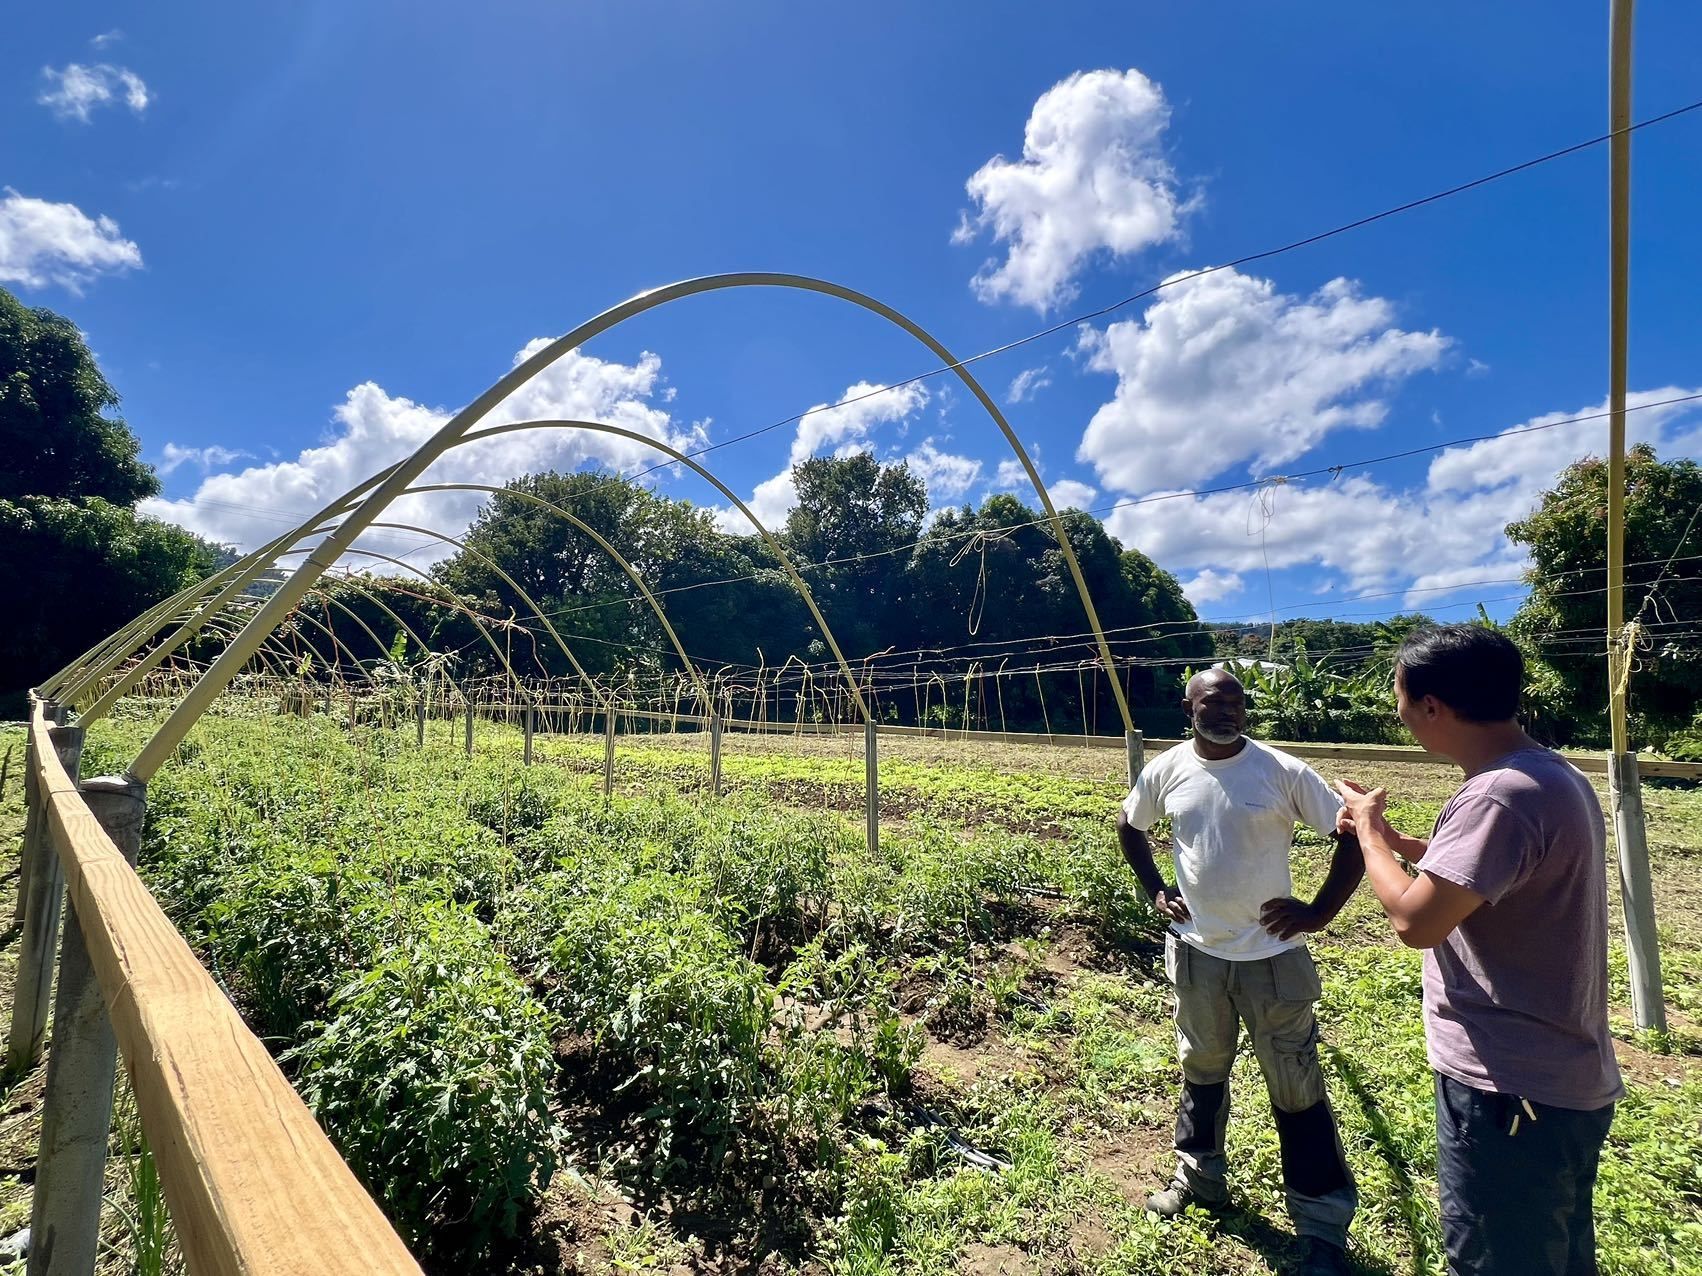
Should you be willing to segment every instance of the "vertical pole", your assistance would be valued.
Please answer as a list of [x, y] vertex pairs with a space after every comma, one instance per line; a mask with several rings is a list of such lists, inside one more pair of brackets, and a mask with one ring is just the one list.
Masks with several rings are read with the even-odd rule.
[[531, 766], [533, 759], [533, 744], [535, 725], [535, 710], [532, 700], [528, 698], [524, 707], [523, 732], [523, 765]]
[[331, 684], [328, 680], [324, 686], [322, 693], [322, 712], [327, 716], [331, 714], [332, 697]]
[[710, 790], [712, 795], [717, 798], [721, 797], [722, 747], [723, 722], [720, 712], [712, 712], [709, 725], [710, 745]]
[[878, 767], [878, 726], [872, 719], [866, 719], [864, 725], [866, 768], [866, 835], [868, 852], [873, 856], [879, 851], [879, 790]]
[[23, 838], [20, 849], [19, 885], [13, 921], [22, 921], [26, 915], [26, 906], [36, 857], [34, 824], [41, 806], [36, 769], [35, 738], [32, 731], [26, 737], [24, 772], [24, 803], [25, 821]]
[[606, 801], [613, 795], [616, 715], [611, 703], [604, 708], [605, 726], [605, 743], [603, 777], [604, 796]]
[[1665, 1030], [1666, 1020], [1645, 825], [1636, 760], [1630, 749], [1627, 726], [1628, 680], [1631, 654], [1624, 622], [1623, 570], [1624, 560], [1625, 437], [1624, 418], [1627, 387], [1629, 263], [1629, 200], [1631, 145], [1632, 57], [1634, 0], [1610, 0], [1610, 284], [1610, 459], [1608, 493], [1608, 652], [1611, 747], [1609, 796], [1618, 854], [1634, 1020], [1639, 1028]]
[[[92, 1273], [95, 1266], [117, 1056], [116, 1041], [73, 902], [63, 929], [32, 1214], [27, 1276]], [[93, 814], [128, 862], [134, 864], [140, 844], [146, 803], [146, 784], [120, 776], [85, 780], [80, 788]]]
[[474, 721], [475, 711], [473, 702], [468, 698], [465, 707], [465, 751], [470, 758], [473, 754], [474, 750]]
[[[14, 1078], [39, 1060], [46, 1028], [53, 977], [52, 955], [58, 938], [64, 891], [63, 865], [54, 847], [47, 813], [33, 767], [27, 778], [36, 797], [26, 816], [23, 863], [31, 866], [27, 886], [21, 892], [25, 904], [6, 1069]], [[84, 735], [84, 727], [50, 727], [49, 737], [69, 776], [77, 775]]]
[[1127, 760], [1127, 776], [1129, 786], [1132, 790], [1144, 764], [1144, 733], [1138, 730], [1132, 730], [1125, 733]]
[[425, 696], [423, 692], [416, 700], [415, 710], [416, 738], [417, 747], [423, 748], [425, 743], [426, 719], [427, 708]]

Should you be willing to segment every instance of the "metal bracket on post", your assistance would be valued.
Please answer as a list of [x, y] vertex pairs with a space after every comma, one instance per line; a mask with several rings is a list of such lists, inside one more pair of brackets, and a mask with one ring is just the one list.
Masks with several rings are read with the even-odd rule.
[[871, 718], [864, 723], [866, 766], [866, 834], [868, 852], [873, 855], [877, 854], [879, 847], [879, 790], [878, 767], [878, 726]]
[[[27, 782], [35, 796], [27, 817], [22, 861], [28, 877], [20, 892], [24, 921], [19, 953], [7, 1061], [7, 1072], [15, 1078], [39, 1060], [46, 1028], [53, 978], [53, 957], [63, 905], [64, 869], [55, 849], [45, 805], [36, 783], [32, 756]], [[50, 727], [50, 739], [69, 776], [77, 775], [84, 738], [84, 727]]]
[[721, 797], [723, 723], [720, 713], [711, 713], [709, 725], [710, 745], [710, 793], [717, 798]]
[[533, 763], [533, 748], [535, 725], [535, 710], [533, 702], [528, 698], [524, 708], [523, 731], [523, 764], [529, 766]]
[[[32, 1212], [28, 1276], [93, 1272], [99, 1245], [99, 1228], [117, 1057], [116, 1040], [73, 902], [63, 927]], [[79, 787], [93, 815], [129, 863], [134, 864], [140, 846], [146, 806], [146, 784], [122, 776], [84, 780]]]
[[606, 802], [611, 798], [614, 778], [615, 736], [616, 720], [612, 702], [604, 708], [605, 724], [605, 748], [603, 773], [604, 785], [604, 796]]
[[1125, 737], [1127, 757], [1127, 776], [1129, 786], [1132, 790], [1144, 764], [1144, 732], [1137, 730], [1127, 731]]
[[1667, 1027], [1645, 821], [1636, 756], [1630, 753], [1610, 754], [1609, 789], [1611, 813], [1616, 840], [1634, 1020], [1638, 1027], [1664, 1033]]

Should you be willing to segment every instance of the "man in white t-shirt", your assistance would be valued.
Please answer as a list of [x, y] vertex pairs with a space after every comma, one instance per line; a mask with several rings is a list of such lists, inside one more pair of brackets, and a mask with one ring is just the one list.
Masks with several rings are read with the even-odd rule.
[[[1191, 678], [1185, 694], [1193, 736], [1144, 767], [1117, 818], [1118, 835], [1125, 857], [1155, 907], [1171, 924], [1166, 939], [1166, 972], [1175, 987], [1175, 1022], [1184, 1081], [1176, 1131], [1177, 1165], [1172, 1186], [1149, 1197], [1148, 1209], [1170, 1217], [1195, 1204], [1214, 1208], [1227, 1202], [1224, 1147], [1229, 1105], [1228, 1082], [1243, 1022], [1266, 1080], [1278, 1130], [1288, 1209], [1303, 1244], [1302, 1276], [1344, 1273], [1347, 1230], [1357, 1204], [1356, 1187], [1343, 1152], [1318, 1060], [1314, 1004], [1322, 991], [1304, 936], [1323, 929], [1339, 913], [1364, 874], [1362, 855], [1350, 838], [1339, 839], [1325, 883], [1311, 904], [1293, 898], [1289, 859], [1297, 821], [1333, 837], [1341, 800], [1315, 771], [1290, 755], [1246, 739], [1245, 690], [1227, 670], [1212, 669]], [[1170, 819], [1177, 886], [1168, 886], [1156, 865], [1146, 831], [1164, 817]]]

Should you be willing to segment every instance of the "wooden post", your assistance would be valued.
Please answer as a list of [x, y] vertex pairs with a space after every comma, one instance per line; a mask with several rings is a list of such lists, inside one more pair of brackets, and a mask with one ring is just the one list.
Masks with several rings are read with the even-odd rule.
[[33, 831], [34, 822], [42, 808], [36, 764], [34, 735], [30, 734], [26, 739], [24, 774], [24, 805], [25, 821], [23, 838], [20, 849], [19, 883], [13, 922], [21, 922], [26, 917], [26, 906], [35, 859]]
[[1127, 756], [1127, 769], [1129, 788], [1133, 788], [1144, 764], [1144, 733], [1138, 730], [1133, 730], [1126, 733], [1125, 737]]
[[417, 698], [415, 708], [416, 730], [416, 739], [417, 747], [424, 748], [425, 739], [427, 708], [425, 698], [423, 694]]
[[879, 846], [879, 791], [878, 768], [878, 726], [873, 720], [865, 720], [864, 728], [866, 765], [866, 835], [868, 852], [872, 855], [878, 854]]
[[715, 798], [721, 797], [722, 751], [723, 727], [722, 718], [719, 712], [712, 712], [709, 726], [710, 744], [710, 791]]
[[[25, 907], [6, 1069], [14, 1078], [39, 1061], [46, 1027], [53, 976], [52, 957], [57, 940], [64, 895], [64, 870], [53, 843], [46, 806], [33, 763], [26, 779], [36, 798], [27, 813], [22, 863], [30, 868], [27, 884], [19, 890]], [[49, 731], [56, 752], [69, 775], [77, 774], [84, 737], [83, 727], [51, 727]]]
[[332, 699], [331, 685], [328, 680], [324, 686], [322, 694], [322, 712], [327, 716], [331, 715]]
[[465, 713], [465, 750], [469, 758], [474, 754], [474, 705], [470, 699], [466, 702]]
[[604, 783], [604, 794], [606, 802], [612, 795], [614, 776], [615, 736], [616, 719], [612, 703], [605, 707], [605, 746], [603, 775]]
[[[32, 1210], [27, 1276], [92, 1273], [95, 1267], [117, 1057], [116, 1039], [73, 903], [63, 928]], [[140, 845], [146, 804], [146, 785], [123, 777], [104, 777], [84, 781], [79, 787], [93, 815], [128, 862], [134, 865]]]
[[533, 744], [535, 725], [535, 709], [532, 701], [528, 699], [524, 707], [523, 733], [523, 764], [529, 766], [533, 763]]

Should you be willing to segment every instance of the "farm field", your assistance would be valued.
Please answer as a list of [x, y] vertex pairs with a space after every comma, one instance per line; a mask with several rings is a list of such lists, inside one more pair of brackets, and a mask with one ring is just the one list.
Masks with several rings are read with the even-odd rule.
[[[1116, 853], [1110, 815], [1123, 790], [1121, 752], [883, 738], [881, 854], [864, 849], [861, 738], [727, 736], [721, 801], [706, 800], [707, 744], [701, 735], [620, 737], [614, 801], [601, 797], [602, 738], [539, 737], [534, 767], [522, 767], [520, 733], [484, 722], [469, 760], [456, 722], [433, 722], [424, 751], [409, 726], [393, 731], [243, 712], [237, 701], [203, 722], [152, 785], [142, 872], [431, 1272], [694, 1271], [1272, 1273], [1290, 1258], [1275, 1136], [1253, 1060], [1238, 1063], [1230, 1138], [1236, 1208], [1224, 1216], [1154, 1221], [1140, 1203], [1167, 1176], [1177, 1070], [1156, 923]], [[1628, 1081], [1597, 1195], [1604, 1272], [1702, 1272], [1702, 791], [1646, 789], [1672, 1033], [1658, 1042], [1631, 1031], [1622, 948], [1614, 946], [1615, 1030]], [[1362, 1197], [1352, 1256], [1366, 1274], [1439, 1270], [1430, 1089], [1418, 1012], [1418, 955], [1398, 947], [1364, 889], [1326, 934], [1316, 937], [1326, 1072]], [[39, 1071], [8, 1088], [0, 1118], [0, 1235], [26, 1223]], [[1422, 833], [1454, 783], [1444, 768], [1319, 763], [1320, 771], [1390, 786], [1397, 825]], [[140, 710], [92, 730], [82, 773], [117, 769], [151, 725]], [[123, 1159], [114, 1162], [110, 1271], [131, 1271], [135, 1208]], [[23, 734], [13, 731], [0, 828], [15, 856]], [[1304, 836], [1295, 866], [1301, 894], [1322, 877], [1326, 844]], [[0, 959], [0, 991], [9, 991], [16, 930]]]

